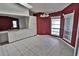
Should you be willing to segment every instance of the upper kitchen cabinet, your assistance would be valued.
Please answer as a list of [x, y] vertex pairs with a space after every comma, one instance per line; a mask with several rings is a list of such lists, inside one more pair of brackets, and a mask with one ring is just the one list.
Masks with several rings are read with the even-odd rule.
[[18, 3], [0, 3], [0, 14], [3, 15], [1, 14], [5, 15], [3, 14], [8, 15], [23, 16], [29, 16], [29, 8], [26, 7]]

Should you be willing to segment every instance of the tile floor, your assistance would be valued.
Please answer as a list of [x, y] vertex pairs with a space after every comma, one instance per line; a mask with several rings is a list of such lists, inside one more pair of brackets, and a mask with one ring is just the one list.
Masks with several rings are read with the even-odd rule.
[[73, 56], [74, 52], [74, 50], [70, 47], [67, 45], [62, 41], [58, 38], [46, 35], [39, 35], [32, 37], [21, 40], [13, 43], [8, 44], [1, 46], [0, 47], [0, 56]]

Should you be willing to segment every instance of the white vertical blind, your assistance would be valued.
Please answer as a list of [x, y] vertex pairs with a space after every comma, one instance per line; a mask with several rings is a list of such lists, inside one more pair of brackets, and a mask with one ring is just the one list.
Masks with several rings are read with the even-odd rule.
[[60, 28], [60, 17], [56, 16], [57, 17], [52, 17], [51, 20], [51, 33], [52, 35], [56, 35], [59, 36]]
[[71, 43], [72, 34], [73, 24], [74, 12], [73, 13], [65, 14], [64, 17], [65, 20], [64, 25], [64, 39]]

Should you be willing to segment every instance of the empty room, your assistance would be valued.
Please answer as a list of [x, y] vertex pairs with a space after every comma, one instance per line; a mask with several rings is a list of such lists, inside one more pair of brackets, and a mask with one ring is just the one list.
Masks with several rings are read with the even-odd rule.
[[79, 3], [0, 3], [0, 56], [78, 56], [79, 54], [79, 18], [78, 20], [79, 16]]

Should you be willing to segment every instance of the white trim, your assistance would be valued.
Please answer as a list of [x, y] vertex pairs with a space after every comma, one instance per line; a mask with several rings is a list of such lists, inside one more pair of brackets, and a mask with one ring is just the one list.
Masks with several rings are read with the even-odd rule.
[[69, 46], [73, 49], [75, 48], [69, 44], [62, 39], [60, 37], [60, 40]]
[[[72, 23], [72, 30], [73, 32], [73, 28], [74, 16], [75, 11], [72, 12], [74, 13], [71, 13], [64, 15], [65, 17], [63, 18], [68, 17], [66, 16], [72, 14], [71, 15], [73, 16]], [[72, 40], [72, 33], [71, 35], [71, 39], [69, 40], [64, 37], [64, 33], [63, 35], [63, 39], [69, 42], [70, 44]], [[71, 41], [70, 42], [70, 40], [71, 40]]]
[[71, 43], [71, 40], [69, 40], [65, 38], [62, 38], [65, 40], [70, 43]]
[[[52, 25], [52, 19], [60, 19], [60, 24], [61, 22], [61, 16], [54, 16], [52, 17], [51, 18], [51, 25]], [[60, 27], [59, 30], [59, 34], [58, 35], [54, 34], [51, 33], [51, 35], [59, 36], [60, 34]], [[52, 32], [52, 29], [51, 30]], [[51, 26], [51, 27], [52, 27], [52, 26]]]
[[8, 12], [2, 12], [1, 10], [0, 14], [4, 14], [8, 15], [6, 14], [10, 15], [21, 16], [30, 16], [27, 14], [22, 14], [14, 13], [10, 12], [12, 13]]
[[79, 25], [79, 18], [78, 20], [78, 24], [77, 31], [76, 40], [74, 52], [74, 57], [76, 52], [78, 42], [78, 38], [79, 34], [78, 35], [79, 29], [78, 31], [79, 27], [78, 29]]
[[[14, 15], [14, 16], [29, 16], [29, 14], [27, 13], [27, 14], [15, 13], [15, 12], [5, 12], [5, 11], [1, 11], [0, 14], [2, 14], [2, 15]], [[29, 12], [29, 11], [28, 12]]]
[[59, 19], [60, 18], [61, 20], [61, 16], [54, 16], [50, 18], [53, 19]]

